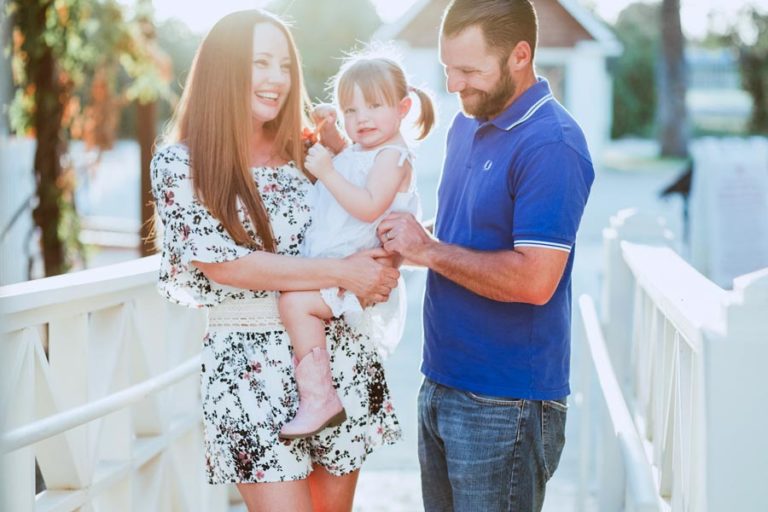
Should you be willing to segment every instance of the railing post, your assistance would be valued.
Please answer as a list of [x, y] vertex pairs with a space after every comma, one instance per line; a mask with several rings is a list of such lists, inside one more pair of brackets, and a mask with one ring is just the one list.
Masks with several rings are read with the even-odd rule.
[[[33, 329], [27, 328], [4, 335], [3, 342], [0, 346], [0, 361], [7, 361], [10, 371], [0, 376], [0, 386], [9, 393], [0, 395], [0, 408], [3, 422], [0, 426], [0, 432], [26, 424], [35, 418], [35, 393], [35, 345], [38, 336]], [[34, 447], [28, 446], [4, 455], [0, 454], [0, 471], [4, 477], [0, 481], [0, 504], [4, 506], [3, 510], [23, 512], [32, 512], [35, 508], [35, 468]]]
[[611, 217], [609, 226], [603, 230], [603, 241], [604, 277], [601, 302], [601, 319], [610, 356], [626, 398], [631, 375], [630, 367], [635, 281], [622, 255], [621, 242], [626, 241], [651, 245], [660, 245], [673, 246], [674, 236], [666, 226], [666, 222], [663, 217], [638, 212], [636, 209], [623, 209]]
[[768, 510], [768, 495], [765, 491], [765, 476], [768, 472], [768, 438], [765, 431], [768, 424], [768, 387], [765, 382], [766, 366], [768, 362], [768, 267], [759, 271], [736, 278], [733, 291], [725, 299], [725, 333], [707, 333], [704, 354], [704, 383], [707, 395], [705, 408], [706, 426], [706, 437], [701, 448], [705, 451], [705, 482], [707, 511], [712, 512], [722, 510]]

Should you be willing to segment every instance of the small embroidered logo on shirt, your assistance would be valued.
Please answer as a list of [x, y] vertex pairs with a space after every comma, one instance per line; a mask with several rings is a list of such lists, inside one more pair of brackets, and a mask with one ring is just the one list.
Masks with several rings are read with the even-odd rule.
[[489, 171], [492, 167], [493, 163], [492, 160], [487, 160], [484, 165], [483, 168], [484, 171]]

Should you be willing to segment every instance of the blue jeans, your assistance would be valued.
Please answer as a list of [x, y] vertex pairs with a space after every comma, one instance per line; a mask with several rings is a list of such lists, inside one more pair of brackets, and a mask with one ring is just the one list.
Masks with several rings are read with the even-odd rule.
[[564, 442], [564, 433], [567, 407], [564, 400], [548, 400], [540, 401], [486, 396], [447, 387], [425, 378], [420, 390], [418, 400], [419, 428], [419, 454], [423, 499], [426, 512], [512, 511], [517, 512], [540, 511], [543, 505], [546, 483], [557, 468]]

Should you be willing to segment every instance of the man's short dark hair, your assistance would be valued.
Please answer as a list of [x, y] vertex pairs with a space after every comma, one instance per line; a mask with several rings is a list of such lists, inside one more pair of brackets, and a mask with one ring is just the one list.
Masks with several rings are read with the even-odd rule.
[[445, 10], [441, 28], [441, 34], [448, 37], [453, 37], [469, 27], [476, 25], [480, 27], [484, 35], [486, 43], [490, 49], [494, 50], [503, 58], [508, 57], [514, 47], [521, 41], [525, 41], [530, 45], [532, 59], [535, 52], [537, 40], [537, 29], [538, 25], [536, 13], [531, 0], [453, 0]]

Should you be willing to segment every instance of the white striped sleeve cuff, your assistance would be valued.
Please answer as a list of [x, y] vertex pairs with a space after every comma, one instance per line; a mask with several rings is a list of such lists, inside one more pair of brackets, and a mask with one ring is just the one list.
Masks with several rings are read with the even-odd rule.
[[516, 247], [536, 247], [557, 250], [569, 253], [572, 249], [572, 245], [554, 242], [537, 240], [515, 240], [514, 245]]

